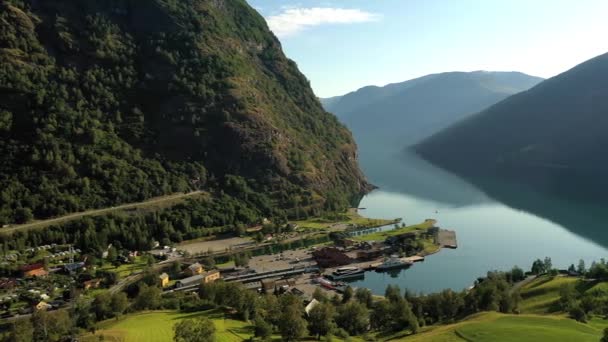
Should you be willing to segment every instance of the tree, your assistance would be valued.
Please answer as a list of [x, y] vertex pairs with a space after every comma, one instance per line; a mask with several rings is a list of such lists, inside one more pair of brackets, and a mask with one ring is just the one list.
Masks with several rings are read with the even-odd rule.
[[139, 289], [139, 293], [135, 299], [134, 305], [137, 309], [141, 310], [150, 309], [156, 309], [160, 305], [160, 301], [161, 291], [155, 286], [148, 286], [145, 284], [141, 284]]
[[115, 247], [111, 246], [107, 251], [108, 253], [107, 255], [107, 259], [110, 263], [114, 263], [117, 259], [118, 255], [118, 253]]
[[313, 298], [320, 302], [327, 302], [328, 300], [327, 296], [324, 292], [324, 291], [319, 288], [321, 287], [316, 287], [313, 293]]
[[577, 268], [577, 272], [582, 275], [584, 275], [586, 273], [586, 269], [584, 260], [582, 259], [580, 259]]
[[388, 285], [385, 291], [385, 298], [387, 299], [391, 302], [397, 301], [401, 296], [401, 292], [399, 287], [395, 285]]
[[[202, 260], [202, 264], [208, 269], [214, 268], [216, 264], [215, 261], [216, 260], [212, 257], [207, 257]], [[181, 270], [180, 271], [181, 273]]]
[[511, 277], [512, 282], [517, 282], [521, 281], [525, 279], [525, 275], [523, 270], [519, 267], [518, 266], [514, 266], [510, 271]]
[[279, 302], [276, 296], [267, 294], [262, 296], [258, 302], [256, 314], [266, 321], [272, 325], [277, 326], [280, 320], [281, 309], [280, 308]]
[[373, 304], [373, 296], [370, 290], [366, 288], [358, 288], [355, 292], [355, 299], [364, 305], [369, 308], [371, 308]]
[[146, 265], [149, 267], [153, 266], [156, 262], [156, 260], [153, 255], [149, 254], [146, 257]]
[[600, 341], [601, 342], [608, 342], [608, 328], [604, 328], [603, 332], [603, 336]]
[[356, 301], [351, 301], [338, 308], [335, 320], [338, 326], [344, 329], [351, 335], [357, 335], [366, 331], [368, 328], [370, 322], [369, 317], [369, 313], [366, 307], [362, 304]]
[[94, 324], [94, 320], [91, 308], [91, 303], [84, 297], [78, 297], [71, 309], [71, 315], [76, 325], [77, 326], [86, 330], [90, 329]]
[[15, 342], [29, 342], [33, 341], [33, 326], [31, 321], [27, 319], [19, 319], [11, 324], [11, 329], [9, 335], [8, 341]]
[[402, 330], [407, 327], [415, 333], [417, 332], [418, 328], [418, 322], [416, 317], [412, 312], [410, 304], [403, 298], [399, 298], [397, 301], [391, 302], [389, 306], [390, 310], [391, 327], [393, 331], [397, 331]]
[[576, 319], [574, 320], [584, 323], [588, 322], [587, 321], [587, 316], [580, 306], [579, 305], [575, 305], [570, 308], [568, 312], [571, 318]]
[[257, 232], [254, 236], [254, 241], [255, 239], [256, 243], [260, 243], [264, 241], [264, 234], [263, 236], [262, 232]]
[[112, 312], [114, 316], [118, 316], [122, 314], [127, 309], [128, 305], [128, 300], [127, 295], [123, 292], [119, 292], [112, 295], [110, 306]]
[[199, 318], [182, 320], [174, 325], [174, 342], [215, 342], [215, 338], [216, 328], [212, 321], [205, 317], [201, 317]]
[[538, 259], [534, 261], [531, 268], [531, 272], [536, 275], [539, 275], [547, 272], [545, 264], [542, 260]]
[[30, 208], [17, 208], [14, 215], [15, 215], [15, 222], [21, 224], [26, 223], [30, 221], [34, 218], [33, 214]]
[[263, 339], [265, 339], [271, 336], [272, 334], [272, 326], [261, 317], [257, 315], [254, 321], [254, 335], [255, 337], [259, 337]]
[[545, 272], [549, 272], [550, 271], [553, 269], [552, 265], [552, 261], [550, 257], [545, 257], [544, 261], [543, 261]]
[[64, 338], [68, 336], [72, 326], [72, 321], [67, 312], [62, 310], [51, 313], [41, 310], [36, 310], [30, 318], [33, 329], [33, 341], [50, 342], [60, 341]]
[[328, 334], [335, 328], [335, 324], [333, 318], [335, 311], [333, 306], [329, 303], [319, 303], [311, 309], [308, 315], [308, 328], [311, 335], [315, 335], [319, 338]]
[[177, 277], [178, 276], [181, 274], [182, 270], [182, 266], [181, 262], [177, 261], [171, 265], [171, 271], [170, 271], [172, 275]]
[[306, 330], [307, 326], [306, 321], [302, 318], [302, 314], [300, 308], [297, 304], [293, 305], [283, 306], [283, 311], [280, 317], [278, 328], [281, 335], [284, 341], [296, 341], [300, 338], [306, 334]]
[[342, 303], [347, 303], [353, 296], [353, 289], [349, 286], [347, 286], [344, 291], [342, 295]]
[[380, 330], [386, 329], [390, 323], [391, 319], [390, 306], [388, 300], [381, 300], [374, 303], [371, 314], [370, 319], [371, 326], [375, 329]]
[[104, 292], [95, 296], [92, 304], [92, 308], [95, 314], [97, 320], [100, 321], [110, 317], [112, 313], [111, 304], [111, 294], [108, 292]]

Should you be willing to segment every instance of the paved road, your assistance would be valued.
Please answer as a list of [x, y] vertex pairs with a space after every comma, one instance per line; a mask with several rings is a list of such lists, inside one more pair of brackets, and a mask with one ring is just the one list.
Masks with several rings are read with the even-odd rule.
[[525, 279], [521, 281], [516, 283], [509, 291], [509, 294], [513, 294], [514, 293], [521, 288], [532, 281], [538, 277], [536, 275], [532, 275], [525, 278]]
[[202, 191], [194, 191], [187, 193], [179, 193], [155, 198], [140, 202], [126, 204], [108, 208], [90, 210], [82, 212], [74, 213], [63, 216], [20, 225], [13, 225], [9, 227], [0, 229], [0, 233], [12, 233], [16, 231], [40, 228], [53, 224], [65, 222], [80, 218], [87, 216], [92, 216], [110, 213], [110, 212], [147, 206], [190, 197], [202, 194]]

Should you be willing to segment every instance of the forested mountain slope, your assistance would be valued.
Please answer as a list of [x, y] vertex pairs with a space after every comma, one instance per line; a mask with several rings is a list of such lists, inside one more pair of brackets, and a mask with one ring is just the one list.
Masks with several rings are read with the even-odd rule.
[[0, 2], [0, 223], [14, 223], [140, 200], [163, 194], [201, 189], [216, 192], [223, 191], [237, 197], [244, 193], [257, 194], [247, 199], [265, 216], [274, 210], [300, 206], [317, 210], [341, 205], [369, 188], [356, 162], [356, 147], [349, 131], [323, 109], [294, 62], [284, 56], [279, 42], [268, 29], [264, 19], [242, 0], [117, 0], [107, 1], [85, 0], [43, 1], [27, 0], [8, 0]]
[[545, 81], [530, 90], [513, 96], [433, 136], [416, 147], [420, 154], [436, 164], [471, 178], [486, 176], [498, 176], [529, 185], [544, 192], [596, 200], [608, 200], [608, 181], [605, 176], [608, 171], [608, 160], [605, 156], [608, 144], [608, 54], [604, 54], [581, 64], [566, 72]]

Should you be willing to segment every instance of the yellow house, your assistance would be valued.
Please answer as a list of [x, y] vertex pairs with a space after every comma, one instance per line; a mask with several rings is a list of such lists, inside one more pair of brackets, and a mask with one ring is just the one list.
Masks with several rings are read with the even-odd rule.
[[213, 270], [211, 271], [205, 272], [203, 275], [203, 283], [211, 283], [219, 279], [220, 277], [220, 272], [217, 270]]
[[159, 275], [159, 284], [161, 288], [168, 286], [170, 279], [168, 274], [166, 273], [161, 273], [163, 274]]
[[35, 306], [35, 310], [38, 311], [42, 310], [46, 310], [50, 308], [50, 305], [43, 301], [41, 301]]

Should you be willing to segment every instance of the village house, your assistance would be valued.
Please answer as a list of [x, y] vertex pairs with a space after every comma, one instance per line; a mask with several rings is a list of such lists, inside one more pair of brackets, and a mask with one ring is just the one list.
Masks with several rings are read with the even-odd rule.
[[40, 301], [39, 303], [35, 305], [35, 309], [36, 311], [45, 310], [51, 309], [53, 307], [49, 304], [48, 304], [44, 301]]
[[26, 265], [20, 268], [23, 275], [23, 277], [43, 277], [48, 275], [48, 273], [44, 268], [44, 266], [42, 263], [27, 265]]
[[203, 266], [199, 263], [198, 262], [191, 265], [186, 269], [186, 273], [192, 276], [198, 275], [202, 274], [204, 270]]
[[68, 263], [63, 265], [63, 269], [67, 274], [71, 274], [83, 268], [84, 268], [85, 264], [84, 262], [76, 262], [72, 263]]
[[100, 287], [102, 280], [97, 278], [98, 279], [94, 279], [88, 280], [83, 282], [83, 287], [85, 290], [92, 289], [96, 289]]
[[305, 312], [307, 316], [309, 315], [311, 310], [316, 306], [320, 304], [320, 302], [313, 298], [306, 306], [305, 308]]
[[217, 270], [210, 270], [212, 271], [205, 272], [201, 275], [203, 275], [203, 283], [211, 283], [219, 279], [220, 279], [220, 272]]
[[170, 279], [169, 280], [169, 276], [167, 273], [163, 273], [159, 275], [159, 285], [162, 289], [163, 288], [167, 286], [168, 286]]
[[9, 290], [14, 288], [17, 284], [16, 280], [11, 278], [4, 278], [0, 279], [0, 289]]

